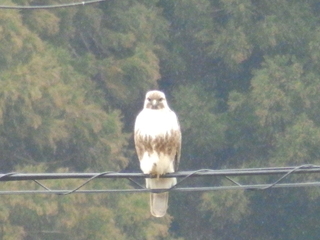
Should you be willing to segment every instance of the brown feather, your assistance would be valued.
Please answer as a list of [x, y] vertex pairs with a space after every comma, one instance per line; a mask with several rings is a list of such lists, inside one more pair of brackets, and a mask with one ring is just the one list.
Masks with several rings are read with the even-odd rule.
[[148, 135], [141, 135], [139, 131], [136, 131], [135, 134], [134, 138], [135, 144], [136, 149], [139, 160], [141, 160], [144, 152], [153, 153], [151, 152], [155, 151], [159, 153], [162, 153], [173, 156], [173, 158], [175, 162], [175, 166], [179, 165], [180, 158], [181, 144], [181, 135], [180, 131], [176, 130], [171, 130], [171, 131], [167, 133], [162, 135], [158, 135], [157, 137], [153, 138], [152, 136]]
[[[149, 91], [146, 95], [144, 104], [144, 108], [137, 117], [135, 125], [134, 139], [136, 151], [140, 162], [140, 168], [145, 173], [158, 176], [158, 178], [146, 178], [146, 187], [152, 189], [168, 189], [176, 184], [176, 178], [160, 178], [159, 175], [177, 171], [180, 160], [181, 150], [181, 134], [178, 120], [175, 114], [169, 107], [166, 101], [164, 93], [157, 91]], [[150, 209], [153, 216], [157, 217], [161, 217], [165, 215], [168, 207], [168, 198], [169, 192], [163, 193], [150, 193]]]

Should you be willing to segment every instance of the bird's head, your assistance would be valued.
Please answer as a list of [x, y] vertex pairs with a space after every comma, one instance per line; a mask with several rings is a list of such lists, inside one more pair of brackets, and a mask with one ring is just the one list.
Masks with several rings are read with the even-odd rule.
[[163, 92], [155, 90], [154, 90], [146, 93], [146, 96], [144, 104], [144, 108], [157, 110], [160, 109], [168, 108], [168, 106], [165, 95]]

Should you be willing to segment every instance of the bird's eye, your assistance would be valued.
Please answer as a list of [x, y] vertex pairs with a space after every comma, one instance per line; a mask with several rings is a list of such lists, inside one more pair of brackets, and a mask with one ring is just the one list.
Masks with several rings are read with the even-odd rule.
[[151, 101], [151, 99], [149, 98], [146, 99], [149, 101]]
[[164, 98], [160, 98], [159, 100], [160, 102], [164, 100]]

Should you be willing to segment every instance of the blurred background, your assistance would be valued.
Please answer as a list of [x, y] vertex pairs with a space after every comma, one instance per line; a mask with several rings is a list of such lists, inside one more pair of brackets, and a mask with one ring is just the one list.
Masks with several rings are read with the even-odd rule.
[[[320, 159], [320, 2], [316, 0], [173, 0], [107, 0], [100, 3], [52, 9], [24, 10], [0, 9], [0, 172], [92, 172], [115, 171], [140, 172], [139, 164], [135, 153], [132, 136], [135, 117], [142, 108], [145, 92], [152, 89], [160, 89], [166, 93], [170, 107], [177, 113], [181, 124], [183, 142], [180, 170], [294, 166], [304, 164], [317, 164]], [[300, 188], [262, 191], [221, 191], [198, 193], [170, 193], [168, 216], [160, 219], [153, 218], [149, 212], [149, 194], [73, 194], [68, 196], [38, 195], [0, 196], [0, 237], [5, 240], [58, 239], [62, 240], [115, 239], [229, 240], [318, 239], [320, 234], [320, 191], [316, 188]], [[76, 2], [71, 0], [3, 0], [0, 5], [13, 6], [26, 6], [53, 5]], [[98, 180], [90, 183], [91, 188], [130, 188], [130, 182], [118, 180]], [[0, 183], [3, 188], [13, 190], [30, 187], [30, 182]], [[50, 182], [52, 188], [71, 188], [80, 181], [61, 181]], [[206, 179], [196, 178], [188, 181], [189, 186], [208, 184]], [[259, 181], [258, 177], [237, 179], [249, 182]], [[272, 180], [265, 176], [262, 183]], [[219, 179], [211, 184], [223, 184]]]

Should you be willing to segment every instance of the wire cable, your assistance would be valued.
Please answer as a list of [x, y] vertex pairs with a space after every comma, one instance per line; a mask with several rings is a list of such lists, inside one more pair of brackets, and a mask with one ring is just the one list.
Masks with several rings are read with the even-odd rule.
[[84, 183], [73, 189], [64, 193], [59, 194], [61, 195], [65, 195], [70, 194], [75, 192], [79, 189], [86, 185], [87, 184], [91, 181], [95, 179], [100, 177], [101, 176], [111, 173], [113, 172], [104, 172], [99, 174], [98, 174], [92, 177], [86, 181]]
[[[258, 168], [236, 169], [225, 169], [221, 170], [207, 169], [202, 169], [191, 171], [181, 171], [173, 173], [169, 173], [161, 177], [167, 178], [174, 177], [215, 177], [248, 176], [273, 175], [286, 174], [292, 171], [292, 174], [320, 173], [320, 165], [315, 165], [308, 164], [304, 165], [291, 167]], [[94, 177], [99, 178], [113, 178], [111, 179], [123, 178], [127, 179], [130, 178], [134, 179], [145, 178], [151, 178], [148, 174], [139, 173], [135, 173], [115, 172], [110, 171], [103, 173], [18, 173], [16, 172], [0, 174], [0, 181], [12, 181], [35, 180], [42, 180], [65, 179], [85, 179]]]
[[[0, 195], [7, 194], [49, 194], [66, 195], [74, 193], [122, 193], [145, 192], [149, 192], [158, 193], [171, 191], [188, 192], [223, 190], [264, 190], [272, 188], [279, 188], [320, 186], [320, 182], [284, 183], [279, 183], [293, 174], [301, 174], [320, 173], [320, 165], [313, 165], [307, 164], [294, 167], [259, 168], [245, 169], [227, 169], [223, 170], [203, 169], [192, 171], [186, 171], [167, 174], [160, 177], [181, 177], [177, 183], [177, 184], [168, 189], [147, 189], [135, 180], [133, 178], [153, 178], [149, 175], [140, 173], [121, 173], [109, 171], [98, 173], [32, 173], [28, 174], [12, 172], [4, 174], [0, 174], [0, 181], [4, 182], [15, 181], [33, 181], [43, 189], [41, 190], [36, 190], [0, 191]], [[108, 178], [115, 179], [124, 178], [135, 184], [139, 188], [127, 189], [116, 189], [94, 190], [79, 190], [93, 180], [99, 178]], [[188, 179], [192, 177], [210, 177], [221, 177], [226, 178], [234, 185], [224, 186], [196, 187], [178, 187]], [[87, 177], [86, 181], [73, 189], [69, 190], [53, 190], [37, 180], [71, 179], [82, 179]], [[232, 179], [231, 176], [274, 175], [278, 175], [282, 175], [277, 180], [272, 183], [254, 184], [250, 184], [244, 185]]]
[[[93, 190], [78, 190], [71, 193], [73, 194], [81, 194], [116, 193], [159, 193], [155, 190], [175, 192], [201, 192], [210, 191], [233, 190], [260, 190], [270, 185], [268, 184], [248, 184], [250, 185], [232, 186], [224, 186], [202, 187], [186, 187], [167, 189], [145, 189], [147, 188], [139, 189], [105, 189], [101, 190], [97, 189]], [[10, 195], [31, 194], [50, 194], [63, 195], [70, 194], [70, 190], [51, 190], [50, 191], [44, 190], [28, 190], [0, 191], [0, 195]], [[311, 187], [320, 187], [320, 182], [308, 182], [304, 183], [284, 183], [275, 185], [271, 188], [288, 188]]]
[[14, 6], [0, 5], [0, 9], [8, 9], [25, 10], [30, 10], [45, 9], [62, 8], [66, 7], [83, 6], [85, 5], [97, 3], [107, 1], [105, 0], [88, 0], [86, 1], [79, 2], [73, 3], [60, 4], [52, 5], [46, 5], [28, 6]]

